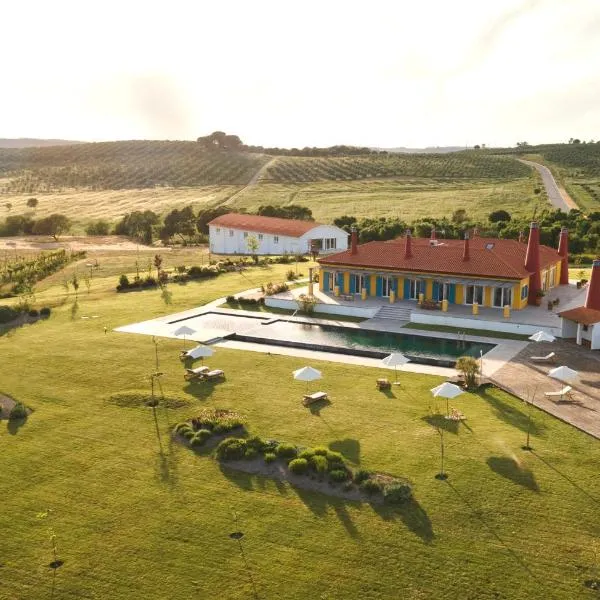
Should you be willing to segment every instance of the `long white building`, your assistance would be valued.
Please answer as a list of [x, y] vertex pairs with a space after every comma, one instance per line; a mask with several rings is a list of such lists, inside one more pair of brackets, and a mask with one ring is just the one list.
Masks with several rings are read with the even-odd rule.
[[309, 253], [312, 247], [316, 247], [320, 255], [343, 251], [348, 248], [348, 234], [342, 229], [332, 225], [325, 225], [314, 222], [244, 214], [230, 213], [216, 218], [208, 223], [209, 231], [210, 251], [215, 254], [266, 255], [301, 254]]

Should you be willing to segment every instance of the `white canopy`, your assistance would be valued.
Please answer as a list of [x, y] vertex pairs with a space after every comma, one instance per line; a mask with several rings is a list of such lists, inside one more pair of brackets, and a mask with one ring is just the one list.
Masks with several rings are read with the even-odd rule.
[[385, 366], [392, 367], [402, 366], [411, 361], [410, 359], [400, 353], [393, 353], [383, 359], [382, 358], [382, 362]]
[[203, 345], [199, 345], [191, 349], [186, 352], [186, 356], [193, 359], [209, 357], [215, 354], [213, 350], [207, 346]]
[[529, 339], [536, 342], [554, 342], [556, 338], [550, 334], [545, 332], [546, 331], [539, 331], [530, 336]]
[[459, 386], [448, 382], [444, 382], [444, 383], [430, 390], [434, 397], [440, 397], [450, 399], [454, 398], [464, 392]]
[[578, 372], [566, 366], [559, 366], [549, 371], [548, 375], [554, 378], [568, 383], [574, 381], [579, 376]]
[[294, 379], [307, 382], [317, 380], [321, 378], [322, 376], [321, 372], [309, 366], [297, 370], [293, 372]]
[[176, 329], [172, 334], [178, 337], [182, 336], [184, 337], [192, 335], [196, 333], [196, 330], [188, 326], [184, 325]]

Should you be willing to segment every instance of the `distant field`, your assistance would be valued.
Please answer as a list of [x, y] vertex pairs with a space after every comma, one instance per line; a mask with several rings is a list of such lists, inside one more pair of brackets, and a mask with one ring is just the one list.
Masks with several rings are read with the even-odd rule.
[[252, 211], [262, 204], [284, 205], [293, 203], [307, 206], [311, 209], [316, 220], [329, 222], [334, 218], [346, 214], [362, 217], [398, 216], [409, 221], [417, 218], [450, 216], [455, 209], [464, 208], [470, 216], [485, 220], [490, 212], [502, 208], [517, 216], [530, 216], [536, 204], [544, 201], [533, 194], [536, 179], [532, 176], [504, 182], [477, 181], [457, 182], [442, 182], [431, 180], [377, 180], [345, 182], [323, 182], [307, 184], [262, 184], [246, 189], [228, 205]]
[[269, 165], [262, 177], [263, 181], [278, 182], [294, 182], [334, 180], [338, 181], [377, 178], [400, 177], [458, 179], [511, 179], [529, 176], [529, 169], [512, 157], [498, 156], [477, 152], [463, 151], [436, 155], [416, 154], [402, 154], [336, 157], [280, 157]]

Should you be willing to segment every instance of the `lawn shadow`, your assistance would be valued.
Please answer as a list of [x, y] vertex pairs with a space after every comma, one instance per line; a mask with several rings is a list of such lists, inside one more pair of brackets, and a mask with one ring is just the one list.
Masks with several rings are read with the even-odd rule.
[[399, 517], [408, 530], [419, 537], [422, 541], [428, 544], [432, 543], [435, 536], [430, 518], [418, 501], [413, 497], [410, 501], [398, 506], [393, 506], [382, 504], [372, 506], [375, 512], [385, 520], [394, 520]]
[[532, 435], [540, 436], [545, 429], [544, 425], [536, 422], [533, 418], [533, 412], [531, 422], [527, 413], [523, 412], [503, 401], [488, 394], [487, 389], [477, 394], [480, 398], [487, 402], [494, 410], [498, 418], [506, 423], [519, 429], [524, 432], [530, 431]]
[[422, 420], [429, 424], [430, 426], [441, 429], [450, 433], [457, 434], [459, 429], [460, 421], [452, 419], [447, 419], [445, 415], [439, 414], [433, 414], [422, 417]]
[[27, 421], [28, 417], [16, 419], [9, 419], [7, 423], [7, 431], [12, 435], [16, 435], [21, 427], [24, 426]]
[[219, 461], [219, 468], [224, 476], [230, 481], [239, 487], [244, 490], [253, 490], [255, 481], [257, 476], [240, 470], [229, 468], [223, 463]]
[[316, 515], [320, 517], [325, 517], [328, 511], [328, 507], [331, 505], [340, 522], [352, 538], [358, 538], [360, 535], [349, 514], [346, 507], [346, 502], [342, 499], [330, 496], [320, 492], [293, 486], [294, 491], [306, 506]]
[[216, 381], [190, 381], [182, 388], [184, 392], [193, 396], [199, 400], [204, 400], [208, 398], [213, 392], [215, 388], [220, 382]]
[[540, 455], [532, 450], [531, 454], [567, 481], [574, 487], [595, 503], [600, 505], [600, 500], [599, 500], [593, 496], [568, 476], [551, 464]]
[[320, 411], [325, 408], [331, 405], [331, 401], [327, 399], [322, 399], [324, 400], [319, 400], [311, 403], [308, 407], [312, 415], [320, 416]]
[[382, 394], [391, 399], [391, 398], [395, 399], [398, 397], [392, 392], [394, 391], [390, 388], [386, 388], [388, 389], [383, 389], [379, 390]]
[[329, 444], [329, 448], [333, 451], [339, 452], [346, 458], [355, 464], [360, 464], [360, 441], [353, 439], [335, 440]]
[[168, 453], [160, 452], [157, 455], [156, 468], [160, 482], [168, 484], [170, 487], [174, 487], [178, 481], [176, 456], [174, 454], [174, 444], [170, 442]]
[[492, 456], [487, 459], [488, 466], [496, 473], [519, 485], [523, 486], [535, 492], [539, 492], [539, 487], [531, 470], [521, 467], [513, 458]]

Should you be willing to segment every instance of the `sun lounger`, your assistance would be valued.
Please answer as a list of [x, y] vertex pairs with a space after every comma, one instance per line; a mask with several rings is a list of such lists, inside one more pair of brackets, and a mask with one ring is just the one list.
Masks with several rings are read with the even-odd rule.
[[303, 402], [303, 406], [307, 406], [312, 403], [322, 400], [328, 400], [328, 394], [324, 392], [320, 391], [310, 394], [304, 395]]
[[550, 398], [559, 397], [561, 401], [565, 396], [570, 400], [572, 400], [572, 393], [571, 395], [572, 387], [568, 385], [561, 390], [556, 392], [545, 392], [545, 396]]
[[216, 370], [208, 371], [204, 372], [201, 376], [202, 381], [203, 380], [211, 380], [225, 377], [225, 374], [223, 370], [219, 369], [214, 369]]
[[378, 390], [386, 390], [391, 388], [391, 384], [389, 380], [386, 378], [381, 378], [376, 380], [376, 386]]
[[530, 357], [530, 360], [534, 361], [547, 362], [553, 362], [556, 355], [554, 352], [551, 352], [545, 356], [534, 356]]
[[191, 381], [192, 380], [199, 379], [204, 376], [204, 374], [210, 371], [209, 366], [202, 366], [195, 368], [186, 368], [184, 376], [185, 380]]

